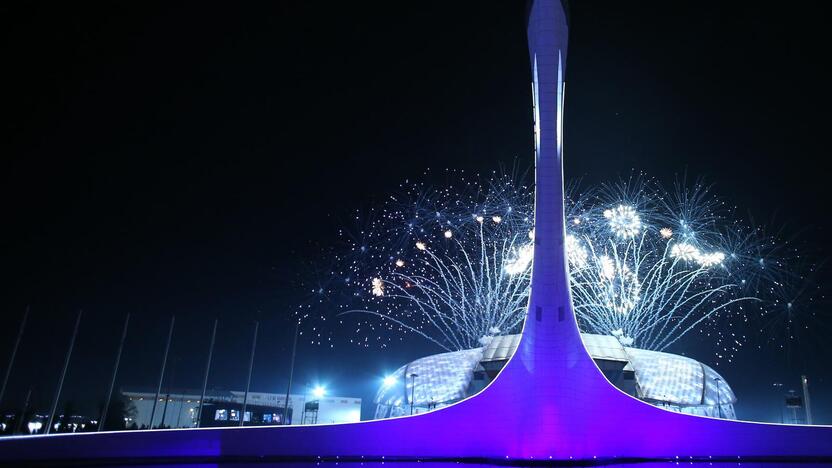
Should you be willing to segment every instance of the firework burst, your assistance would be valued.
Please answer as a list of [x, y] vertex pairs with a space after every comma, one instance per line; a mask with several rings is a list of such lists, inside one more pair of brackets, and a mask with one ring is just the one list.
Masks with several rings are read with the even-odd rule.
[[[589, 190], [569, 189], [566, 211], [566, 249], [574, 309], [582, 331], [614, 336], [625, 345], [663, 351], [695, 330], [706, 336], [718, 347], [717, 357], [731, 359], [744, 340], [744, 333], [732, 325], [767, 317], [769, 307], [779, 307], [777, 291], [784, 281], [785, 261], [775, 255], [778, 244], [755, 227], [746, 227], [721, 208], [724, 204], [709, 194], [710, 188], [698, 183], [689, 189], [679, 184], [669, 193], [654, 181], [639, 177]], [[433, 190], [420, 183], [406, 183], [353, 234], [341, 233], [344, 246], [326, 283], [332, 287], [330, 306], [340, 325], [356, 328], [352, 340], [364, 346], [385, 345], [412, 333], [450, 351], [480, 346], [496, 335], [518, 332], [525, 316], [533, 254], [533, 190], [513, 177], [494, 174], [485, 180], [448, 171], [449, 186]]]

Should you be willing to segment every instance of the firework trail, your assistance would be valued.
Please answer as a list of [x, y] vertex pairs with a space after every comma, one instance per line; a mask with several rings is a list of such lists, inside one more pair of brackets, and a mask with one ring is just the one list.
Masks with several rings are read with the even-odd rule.
[[[774, 315], [770, 310], [782, 308], [782, 288], [795, 278], [777, 241], [759, 228], [741, 223], [703, 183], [677, 184], [668, 192], [653, 180], [638, 176], [585, 190], [576, 185], [568, 189], [566, 247], [575, 312], [582, 331], [615, 336], [623, 345], [664, 351], [695, 330], [709, 338], [720, 348], [716, 357], [731, 360], [746, 338], [737, 323], [764, 323]], [[342, 245], [333, 250], [327, 288], [316, 293], [329, 298], [320, 317], [354, 329], [351, 340], [363, 346], [385, 346], [412, 333], [448, 351], [482, 346], [493, 336], [519, 332], [528, 299], [533, 248], [533, 189], [513, 175], [492, 174], [486, 178], [448, 171], [448, 185], [437, 188], [420, 183], [402, 183], [401, 191], [367, 216], [356, 215], [357, 229], [341, 231]]]

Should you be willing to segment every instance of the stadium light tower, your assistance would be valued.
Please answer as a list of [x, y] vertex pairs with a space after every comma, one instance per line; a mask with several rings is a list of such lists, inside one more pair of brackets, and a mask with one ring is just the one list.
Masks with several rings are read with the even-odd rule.
[[396, 375], [389, 375], [385, 377], [384, 378], [382, 382], [383, 386], [383, 387], [388, 388], [394, 385], [398, 382], [398, 379], [394, 376]]
[[806, 376], [802, 374], [801, 380], [804, 398], [804, 406], [806, 417], [806, 425], [813, 425], [813, 420], [812, 416], [810, 399], [808, 385], [808, 380]]

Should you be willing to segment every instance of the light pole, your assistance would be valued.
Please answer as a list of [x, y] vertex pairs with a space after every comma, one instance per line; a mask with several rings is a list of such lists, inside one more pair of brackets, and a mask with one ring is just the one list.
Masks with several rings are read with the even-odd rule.
[[[166, 365], [175, 324], [175, 316], [171, 316], [169, 330], [159, 376], [159, 378], [152, 409], [148, 429], [153, 430], [153, 423], [164, 379]], [[164, 418], [160, 423], [160, 427], [164, 425]]]
[[720, 385], [721, 379], [717, 377], [715, 380], [717, 388], [716, 390], [717, 396], [718, 417], [722, 419], [721, 400], [720, 389]]
[[247, 410], [247, 401], [249, 393], [251, 377], [252, 373], [255, 355], [256, 346], [259, 327], [259, 321], [255, 321], [254, 333], [251, 350], [250, 357], [250, 361], [247, 380], [244, 397], [242, 409], [242, 413], [240, 416], [240, 420], [239, 425], [244, 426], [245, 419], [245, 415]]
[[320, 385], [316, 385], [311, 391], [312, 395], [315, 399], [305, 403], [304, 408], [304, 415], [301, 423], [306, 423], [306, 413], [311, 411], [312, 415], [310, 417], [311, 424], [317, 424], [317, 420], [320, 404], [320, 399], [326, 395], [326, 388]]
[[16, 426], [12, 434], [20, 434], [22, 430], [23, 425], [23, 421], [28, 410], [32, 391], [32, 387], [29, 387], [24, 403], [23, 408], [17, 421]]
[[296, 324], [293, 343], [291, 356], [289, 377], [284, 404], [283, 424], [290, 424], [288, 413], [289, 409], [290, 392], [292, 384], [294, 369], [295, 359], [296, 355], [298, 332], [299, 332], [300, 320]]
[[801, 380], [804, 398], [804, 407], [806, 418], [806, 425], [812, 425], [813, 423], [809, 393], [808, 386], [808, 380], [806, 376], [802, 374]]
[[[50, 433], [57, 408], [59, 402], [63, 384], [74, 347], [82, 315], [82, 311], [79, 310], [67, 353], [65, 359], [63, 369], [57, 387], [45, 430], [46, 435]], [[70, 415], [65, 415], [65, 418], [69, 418]], [[66, 425], [66, 420], [63, 420], [64, 425]]]
[[115, 361], [114, 367], [110, 384], [104, 406], [100, 418], [97, 429], [98, 432], [102, 431], [104, 425], [107, 418], [108, 411], [112, 396], [122, 354], [129, 324], [130, 314], [128, 313], [125, 318], [124, 326]]
[[199, 402], [199, 407], [197, 417], [197, 428], [201, 427], [202, 416], [202, 412], [206, 394], [208, 378], [210, 370], [218, 323], [218, 319], [215, 319], [213, 326], [212, 334], [208, 354], [206, 365], [201, 396]]
[[412, 378], [411, 395], [411, 402], [410, 415], [414, 415], [415, 395], [415, 383], [416, 379], [419, 375], [415, 373], [411, 373], [408, 377]]

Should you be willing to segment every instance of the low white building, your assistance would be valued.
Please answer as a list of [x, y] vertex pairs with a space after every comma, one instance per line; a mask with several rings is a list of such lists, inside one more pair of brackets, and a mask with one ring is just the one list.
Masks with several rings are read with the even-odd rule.
[[[290, 425], [353, 422], [360, 421], [362, 400], [354, 397], [325, 396], [320, 398], [309, 395], [290, 394], [288, 416]], [[152, 426], [171, 428], [196, 428], [200, 403], [200, 395], [195, 392], [180, 391], [175, 393], [162, 393], [158, 399]], [[212, 391], [206, 395], [203, 411], [201, 427], [239, 425], [245, 393], [241, 391], [218, 392]], [[284, 409], [286, 394], [255, 392], [249, 392], [246, 407], [246, 413], [243, 417], [245, 425], [279, 425], [284, 423]], [[136, 411], [126, 422], [126, 427], [147, 428], [151, 426], [150, 419], [153, 412], [155, 392], [123, 391], [123, 396]]]

